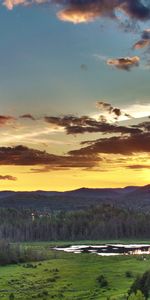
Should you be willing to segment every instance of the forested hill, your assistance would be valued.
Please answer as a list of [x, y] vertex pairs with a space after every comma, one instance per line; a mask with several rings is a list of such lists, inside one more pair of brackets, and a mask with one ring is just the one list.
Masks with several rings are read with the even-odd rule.
[[58, 211], [62, 210], [66, 211], [75, 210], [79, 210], [94, 206], [100, 205], [104, 203], [106, 204], [110, 203], [110, 204], [118, 207], [129, 208], [133, 210], [141, 210], [146, 212], [150, 211], [150, 185], [141, 187], [135, 186], [131, 186], [123, 188], [103, 188], [95, 189], [83, 188], [71, 191], [64, 192], [46, 191], [22, 192], [4, 191], [0, 192], [0, 208], [23, 208], [27, 209], [29, 208], [42, 211], [42, 210], [51, 211]]
[[21, 209], [20, 210], [7, 208], [0, 208], [0, 240], [3, 239], [10, 241], [47, 241], [54, 240], [52, 241], [65, 240], [67, 241], [72, 240], [76, 241], [83, 240], [106, 240], [133, 239], [135, 240], [150, 239], [150, 213], [139, 212], [135, 212], [125, 209], [116, 208], [110, 205], [103, 204], [98, 206], [82, 210], [76, 211], [47, 212], [39, 213], [37, 211]]
[[150, 186], [142, 187], [127, 187], [123, 189], [90, 189], [84, 188], [72, 191], [62, 193], [58, 192], [46, 192], [42, 191], [30, 192], [12, 192], [6, 191], [0, 193], [0, 239], [6, 239], [10, 241], [22, 241], [73, 240], [96, 239], [94, 240], [109, 239], [122, 239], [126, 238], [143, 239], [150, 239]]

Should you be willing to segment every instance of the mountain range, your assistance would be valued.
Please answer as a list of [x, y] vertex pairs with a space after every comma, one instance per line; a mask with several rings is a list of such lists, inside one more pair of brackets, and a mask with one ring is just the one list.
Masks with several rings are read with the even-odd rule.
[[0, 207], [18, 208], [29, 208], [42, 211], [45, 210], [45, 211], [74, 210], [85, 209], [91, 206], [96, 206], [102, 204], [110, 204], [114, 206], [126, 208], [134, 210], [150, 211], [150, 185], [144, 186], [128, 186], [124, 188], [82, 188], [70, 191], [63, 192], [51, 191], [34, 191], [28, 192], [0, 191]]

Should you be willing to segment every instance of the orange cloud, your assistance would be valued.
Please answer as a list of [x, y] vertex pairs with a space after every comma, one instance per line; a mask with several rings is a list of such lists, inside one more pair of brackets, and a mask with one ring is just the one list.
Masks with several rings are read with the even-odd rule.
[[11, 122], [11, 121], [15, 121], [15, 118], [11, 116], [0, 115], [0, 126], [3, 126]]
[[148, 3], [145, 3], [141, 0], [112, 0], [114, 1], [106, 0], [75, 0], [77, 1], [72, 0], [68, 0], [64, 1], [60, 0], [3, 0], [3, 4], [9, 9], [11, 10], [14, 6], [19, 5], [41, 4], [46, 3], [50, 4], [53, 3], [57, 5], [60, 4], [63, 8], [57, 15], [60, 20], [76, 23], [82, 23], [91, 21], [98, 17], [102, 17], [117, 18], [116, 11], [118, 10], [122, 10], [124, 14], [125, 14], [131, 18], [138, 20], [150, 20], [150, 8]]
[[81, 23], [85, 23], [89, 22], [94, 21], [95, 18], [99, 16], [99, 13], [97, 13], [90, 11], [82, 11], [75, 9], [73, 9], [69, 8], [71, 9], [66, 9], [62, 10], [57, 13], [57, 17], [62, 21], [72, 22], [72, 23], [76, 24]]
[[6, 180], [15, 181], [18, 179], [16, 177], [9, 175], [0, 175], [0, 180]]
[[110, 65], [116, 67], [118, 69], [126, 70], [127, 71], [131, 71], [129, 70], [133, 67], [135, 67], [139, 66], [140, 58], [137, 56], [133, 56], [135, 57], [124, 57], [120, 58], [112, 59], [107, 60], [107, 65]]
[[20, 5], [24, 5], [27, 4], [26, 0], [6, 0], [2, 3], [10, 10], [12, 10], [14, 6]]
[[150, 40], [140, 40], [134, 44], [133, 49], [139, 49], [144, 48], [150, 45]]

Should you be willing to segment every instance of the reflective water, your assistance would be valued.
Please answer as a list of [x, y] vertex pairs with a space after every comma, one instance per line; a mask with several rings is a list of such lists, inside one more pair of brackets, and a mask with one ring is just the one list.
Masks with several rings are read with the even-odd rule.
[[70, 253], [77, 253], [75, 254], [82, 253], [94, 253], [101, 256], [106, 256], [125, 255], [135, 255], [146, 254], [150, 254], [150, 244], [109, 244], [105, 244], [103, 245], [73, 245], [61, 247], [56, 247], [53, 249], [60, 251], [60, 250], [63, 251]]

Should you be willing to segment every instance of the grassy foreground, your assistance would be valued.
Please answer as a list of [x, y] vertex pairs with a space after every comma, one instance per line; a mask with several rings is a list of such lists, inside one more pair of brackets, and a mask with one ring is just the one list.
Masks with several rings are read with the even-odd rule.
[[[32, 247], [40, 247], [47, 250], [48, 258], [46, 261], [21, 264], [17, 265], [12, 265], [0, 267], [0, 299], [4, 300], [15, 299], [22, 300], [41, 299], [46, 300], [50, 299], [79, 300], [90, 299], [101, 300], [106, 299], [111, 296], [112, 299], [120, 299], [123, 294], [125, 294], [137, 275], [142, 273], [150, 268], [150, 258], [148, 255], [144, 257], [138, 256], [127, 256], [103, 257], [93, 254], [74, 254], [55, 251], [51, 250], [52, 243], [34, 243]], [[96, 279], [100, 275], [104, 275], [108, 282], [108, 287], [104, 288], [100, 287], [100, 286]], [[125, 273], [131, 271], [132, 273], [132, 277], [127, 277]]]

